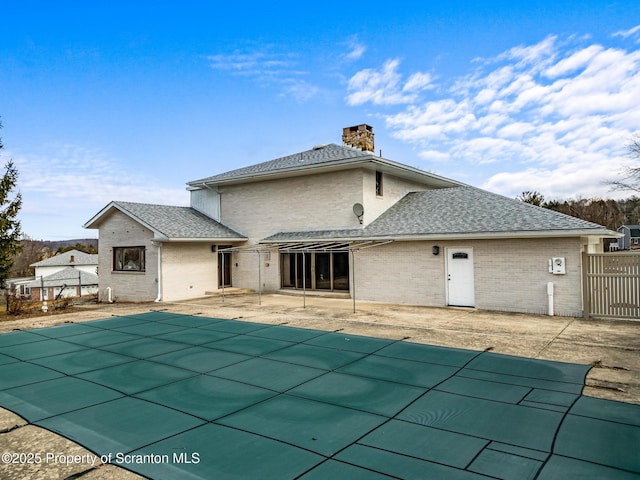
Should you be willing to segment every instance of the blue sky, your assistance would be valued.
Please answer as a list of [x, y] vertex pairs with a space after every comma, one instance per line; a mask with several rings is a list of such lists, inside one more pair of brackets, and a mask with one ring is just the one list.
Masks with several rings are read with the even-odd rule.
[[605, 182], [631, 163], [626, 147], [640, 132], [640, 1], [494, 1], [242, 2], [36, 2], [25, 0], [4, 2], [0, 24], [0, 133], [5, 147], [0, 156], [3, 164], [12, 158], [20, 171], [19, 186], [24, 203], [20, 216], [24, 232], [32, 238], [55, 240], [98, 236], [81, 226], [111, 200], [188, 205], [185, 182], [308, 149], [319, 143], [340, 143], [342, 127], [366, 123], [374, 126], [376, 151], [385, 157], [512, 197], [526, 190], [539, 190], [549, 199], [602, 196], [620, 198], [631, 194], [611, 191]]

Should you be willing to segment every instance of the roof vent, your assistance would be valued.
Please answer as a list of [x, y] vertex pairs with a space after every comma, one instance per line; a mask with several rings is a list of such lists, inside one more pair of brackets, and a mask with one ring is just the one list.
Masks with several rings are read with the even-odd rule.
[[314, 146], [313, 145], [312, 150], [320, 150], [324, 148], [325, 148], [326, 144], [319, 144]]
[[74, 255], [71, 255], [70, 258], [69, 262], [72, 263], [74, 263], [75, 257], [74, 259]]

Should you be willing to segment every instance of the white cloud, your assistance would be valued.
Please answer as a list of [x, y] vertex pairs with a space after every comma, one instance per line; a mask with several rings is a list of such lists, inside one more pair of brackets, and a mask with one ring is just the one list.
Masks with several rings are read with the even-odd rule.
[[252, 51], [244, 53], [237, 51], [230, 54], [222, 54], [210, 55], [206, 57], [209, 62], [211, 67], [218, 70], [224, 70], [239, 74], [250, 75], [270, 75], [292, 67], [293, 63], [287, 55], [270, 53], [266, 51]]
[[420, 91], [431, 88], [432, 77], [429, 73], [417, 72], [412, 74], [406, 82], [402, 83], [402, 75], [397, 71], [401, 60], [397, 59], [387, 60], [380, 70], [370, 69], [361, 70], [352, 76], [348, 83], [348, 90], [352, 92], [347, 97], [347, 104], [354, 106], [370, 102], [376, 105], [390, 105], [405, 104], [415, 101]]
[[310, 99], [321, 91], [318, 87], [303, 79], [310, 73], [299, 65], [300, 56], [289, 52], [277, 52], [273, 46], [267, 46], [257, 50], [237, 51], [229, 54], [220, 54], [205, 56], [212, 69], [228, 72], [233, 75], [245, 76], [262, 86], [267, 85], [274, 86], [281, 92], [280, 96], [288, 96], [301, 103]]
[[144, 172], [108, 155], [102, 151], [69, 144], [45, 145], [41, 153], [6, 152], [8, 157], [13, 159], [19, 172], [18, 189], [23, 195], [23, 206], [19, 215], [24, 233], [32, 238], [41, 239], [72, 239], [96, 237], [97, 231], [83, 229], [82, 225], [112, 200], [122, 200], [145, 203], [169, 204], [187, 206], [189, 202], [188, 192], [179, 185], [166, 186], [153, 177], [153, 172]]
[[349, 51], [343, 55], [343, 58], [348, 61], [352, 61], [360, 59], [366, 51], [366, 46], [360, 42], [358, 40], [356, 36], [351, 36], [345, 44]]
[[[536, 44], [514, 47], [493, 58], [477, 60], [468, 74], [448, 82], [436, 83], [431, 75], [418, 72], [409, 75], [406, 83], [398, 71], [400, 63], [397, 59], [387, 61], [381, 69], [365, 69], [355, 74], [349, 83], [348, 104], [403, 105], [397, 111], [382, 116], [394, 137], [417, 146], [420, 158], [439, 163], [439, 168], [448, 162], [459, 171], [461, 161], [476, 166], [491, 164], [491, 170], [476, 182], [490, 189], [511, 195], [516, 189], [537, 190], [565, 196], [604, 194], [608, 188], [604, 181], [612, 176], [613, 167], [626, 161], [625, 145], [640, 131], [640, 50], [595, 44], [585, 37], [560, 40], [555, 36], [549, 36]], [[628, 37], [640, 32], [640, 26], [618, 34]]]
[[110, 157], [103, 152], [72, 145], [48, 146], [48, 154], [14, 154], [13, 158], [20, 174], [18, 186], [25, 198], [25, 208], [43, 208], [27, 203], [28, 198], [47, 198], [46, 209], [52, 212], [59, 208], [71, 208], [75, 205], [94, 208], [103, 206], [112, 200], [123, 200], [138, 202], [166, 204], [169, 198], [171, 203], [188, 205], [188, 195], [184, 188], [169, 188], [162, 185], [150, 175], [136, 172], [121, 162]]
[[549, 36], [537, 44], [529, 46], [520, 46], [514, 47], [498, 57], [498, 60], [504, 59], [513, 60], [517, 60], [516, 67], [526, 67], [535, 71], [538, 71], [555, 60], [557, 36]]
[[627, 30], [619, 31], [614, 33], [613, 36], [619, 36], [625, 38], [633, 36], [636, 36], [637, 41], [640, 41], [640, 25], [631, 28]]
[[320, 90], [318, 87], [303, 80], [295, 79], [289, 79], [283, 82], [284, 86], [284, 95], [294, 97], [299, 103], [303, 103], [309, 100], [318, 94]]
[[433, 79], [431, 74], [427, 73], [418, 72], [411, 75], [403, 86], [402, 90], [406, 92], [418, 91], [433, 88]]
[[555, 64], [550, 66], [544, 73], [547, 77], [553, 78], [561, 76], [582, 68], [588, 65], [595, 55], [599, 54], [603, 49], [603, 47], [599, 45], [593, 45], [586, 48], [582, 49], [570, 56], [561, 60]]

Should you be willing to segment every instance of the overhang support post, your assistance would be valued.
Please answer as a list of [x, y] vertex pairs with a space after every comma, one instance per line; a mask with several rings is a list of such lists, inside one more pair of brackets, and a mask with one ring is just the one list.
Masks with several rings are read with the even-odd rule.
[[260, 250], [257, 250], [258, 258], [258, 283], [259, 283], [258, 287], [259, 301], [259, 305], [261, 305], [261, 291], [262, 287], [261, 274], [261, 261]]
[[224, 303], [225, 299], [225, 256], [223, 251], [222, 255], [218, 255], [222, 260], [222, 268], [220, 274], [222, 290], [222, 303]]
[[303, 286], [303, 308], [306, 308], [306, 253], [303, 249], [302, 253], [303, 271], [303, 276], [302, 280]]
[[355, 250], [351, 249], [350, 249], [352, 260], [351, 265], [352, 263], [352, 288], [353, 310], [354, 315], [356, 312], [356, 288], [355, 267]]

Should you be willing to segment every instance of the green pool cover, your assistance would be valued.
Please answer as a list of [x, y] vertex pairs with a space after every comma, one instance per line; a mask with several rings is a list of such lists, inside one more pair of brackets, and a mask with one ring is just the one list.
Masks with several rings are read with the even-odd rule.
[[114, 464], [153, 479], [323, 479], [330, 478], [371, 479], [397, 478], [416, 479], [640, 479], [640, 406], [580, 396], [589, 366], [554, 362], [321, 331], [159, 312], [141, 314], [0, 335], [0, 404], [34, 424], [67, 437]]

